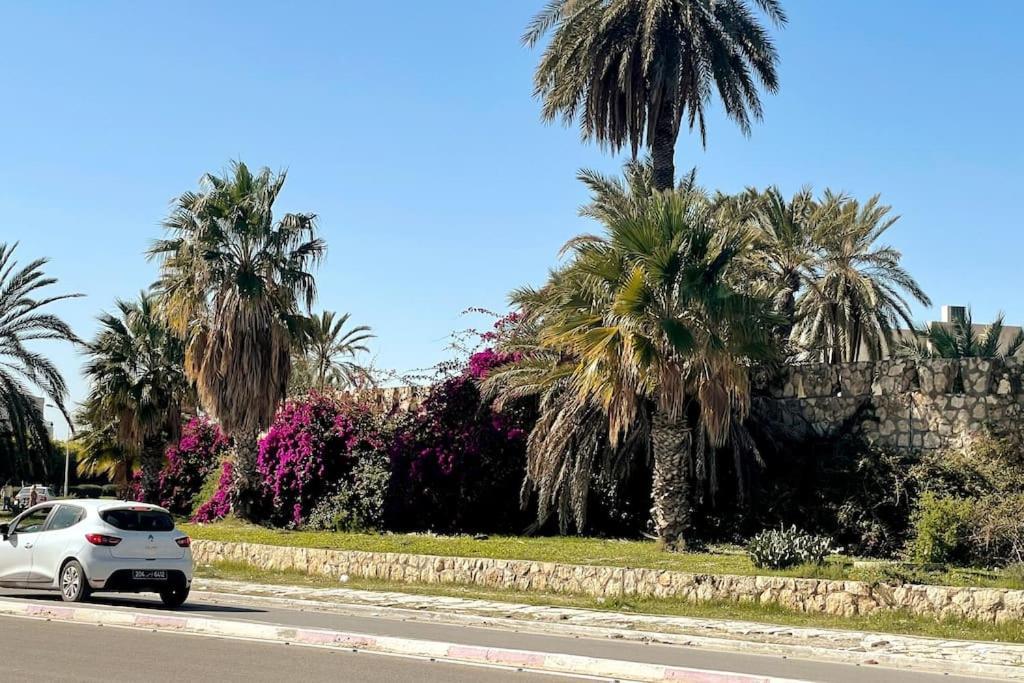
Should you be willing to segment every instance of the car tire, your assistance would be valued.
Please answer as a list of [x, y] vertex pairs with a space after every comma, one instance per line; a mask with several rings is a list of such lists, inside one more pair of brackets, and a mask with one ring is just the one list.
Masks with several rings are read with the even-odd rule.
[[184, 604], [188, 597], [190, 589], [182, 584], [177, 584], [159, 592], [160, 598], [164, 605], [170, 608], [177, 608]]
[[70, 560], [61, 568], [59, 583], [60, 591], [62, 599], [67, 602], [78, 602], [86, 600], [89, 596], [90, 591], [87, 579], [82, 565], [76, 560]]

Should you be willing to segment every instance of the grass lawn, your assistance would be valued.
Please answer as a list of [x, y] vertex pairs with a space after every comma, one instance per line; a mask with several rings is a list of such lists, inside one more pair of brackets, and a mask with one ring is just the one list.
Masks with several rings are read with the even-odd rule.
[[537, 605], [562, 606], [621, 612], [760, 622], [784, 625], [891, 633], [952, 639], [1024, 643], [1024, 621], [997, 625], [963, 620], [945, 620], [913, 615], [900, 611], [880, 612], [866, 616], [844, 617], [800, 613], [777, 606], [718, 602], [694, 604], [675, 599], [605, 599], [541, 592], [527, 592], [510, 589], [488, 589], [475, 586], [400, 583], [355, 578], [343, 585], [329, 577], [311, 576], [295, 571], [262, 570], [235, 563], [219, 563], [212, 566], [197, 567], [197, 577], [226, 579], [262, 583], [336, 588], [340, 586], [357, 589], [458, 597]]
[[301, 547], [450, 556], [519, 559], [559, 563], [638, 567], [673, 570], [702, 574], [773, 575], [828, 579], [926, 583], [938, 585], [955, 585], [1024, 588], [1024, 574], [966, 569], [954, 569], [926, 572], [889, 566], [855, 567], [852, 558], [833, 555], [824, 566], [808, 565], [780, 571], [757, 569], [741, 549], [731, 548], [718, 552], [666, 553], [653, 541], [615, 540], [580, 537], [491, 537], [479, 541], [470, 536], [440, 536], [425, 534], [367, 534], [269, 529], [226, 519], [213, 525], [181, 524], [180, 528], [195, 539]]

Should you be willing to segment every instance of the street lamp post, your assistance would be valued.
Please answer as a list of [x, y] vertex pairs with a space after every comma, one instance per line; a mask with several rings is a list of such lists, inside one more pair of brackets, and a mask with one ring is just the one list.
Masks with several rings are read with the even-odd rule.
[[[63, 490], [62, 495], [67, 498], [68, 494], [69, 484], [69, 444], [73, 431], [73, 427], [69, 419], [65, 417], [68, 427], [68, 432], [65, 441], [65, 462], [64, 473]], [[47, 403], [45, 407], [56, 408], [53, 404]]]

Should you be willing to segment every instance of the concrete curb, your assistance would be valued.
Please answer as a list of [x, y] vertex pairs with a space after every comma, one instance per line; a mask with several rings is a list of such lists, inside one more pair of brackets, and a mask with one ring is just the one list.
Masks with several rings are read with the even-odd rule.
[[697, 683], [799, 683], [788, 679], [569, 655], [511, 649], [470, 646], [443, 642], [370, 635], [321, 629], [300, 628], [250, 622], [157, 614], [145, 614], [131, 611], [64, 605], [42, 605], [0, 598], [0, 616], [42, 619], [65, 622], [241, 639], [433, 659], [465, 664], [499, 666], [561, 674], [597, 677], [639, 682], [682, 681]]
[[511, 603], [360, 590], [269, 585], [199, 578], [193, 583], [193, 595], [201, 595], [213, 601], [361, 615], [400, 614], [404, 620], [534, 632], [543, 634], [654, 643], [754, 655], [778, 656], [841, 664], [875, 666], [916, 671], [1024, 681], [1024, 644], [948, 640], [891, 634], [782, 626], [749, 622], [607, 612], [565, 607], [544, 608]]

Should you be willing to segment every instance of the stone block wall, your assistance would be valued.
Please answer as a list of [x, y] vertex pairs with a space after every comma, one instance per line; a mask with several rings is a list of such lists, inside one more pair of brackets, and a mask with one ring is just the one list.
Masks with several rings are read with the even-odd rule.
[[599, 597], [670, 597], [696, 602], [719, 601], [773, 604], [802, 612], [848, 616], [898, 608], [917, 615], [964, 618], [993, 623], [1024, 619], [1024, 591], [1014, 590], [912, 585], [894, 586], [853, 581], [837, 581], [780, 577], [694, 574], [667, 570], [575, 565], [519, 560], [451, 557], [287, 547], [196, 540], [191, 545], [197, 565], [226, 561], [251, 565], [265, 570], [291, 570], [331, 577], [348, 576], [410, 583], [459, 584], [543, 591]]
[[761, 382], [755, 393], [755, 409], [763, 416], [798, 432], [804, 431], [823, 436], [834, 434], [846, 425], [859, 424], [869, 442], [898, 449], [932, 449], [958, 445], [987, 427], [1008, 427], [1019, 421], [1024, 411], [1024, 367], [1018, 359], [931, 359], [927, 360], [893, 360], [840, 364], [804, 364], [785, 367], [777, 377]]

